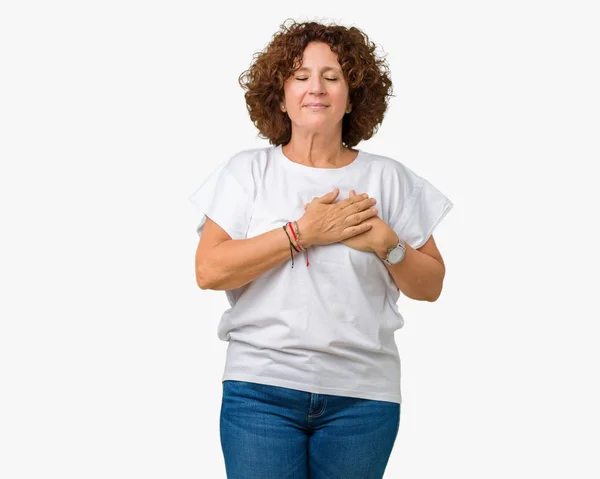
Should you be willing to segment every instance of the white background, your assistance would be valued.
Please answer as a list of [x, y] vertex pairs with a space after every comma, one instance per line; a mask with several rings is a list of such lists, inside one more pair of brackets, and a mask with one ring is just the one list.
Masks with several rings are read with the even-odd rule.
[[455, 206], [434, 233], [448, 268], [443, 294], [434, 304], [401, 297], [399, 304], [407, 324], [395, 333], [402, 360], [403, 405], [399, 432], [385, 478], [599, 478], [600, 417], [598, 326], [598, 177], [600, 116], [599, 17], [591, 1], [445, 1], [380, 3], [336, 1], [214, 3], [119, 1], [93, 2], [3, 2], [0, 12], [1, 299], [0, 362], [0, 477], [5, 478], [225, 478], [219, 439], [220, 384], [226, 346], [215, 334], [220, 315], [228, 305], [224, 293], [198, 289], [194, 275], [197, 218], [187, 199], [216, 166], [241, 149], [267, 146], [250, 121], [237, 79], [286, 19], [333, 21], [363, 29], [387, 56], [396, 95], [377, 135], [357, 148], [398, 159], [431, 182], [452, 200]]

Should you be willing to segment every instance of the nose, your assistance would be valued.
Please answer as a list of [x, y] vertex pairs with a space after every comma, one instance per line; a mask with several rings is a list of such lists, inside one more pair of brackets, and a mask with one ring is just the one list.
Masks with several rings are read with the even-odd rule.
[[310, 77], [309, 86], [309, 93], [317, 95], [324, 93], [325, 88], [324, 90], [323, 80], [317, 75]]

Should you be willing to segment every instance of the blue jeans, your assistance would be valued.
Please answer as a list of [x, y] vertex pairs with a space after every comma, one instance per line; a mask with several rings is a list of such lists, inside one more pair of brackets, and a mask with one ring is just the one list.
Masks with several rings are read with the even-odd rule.
[[382, 479], [385, 469], [398, 433], [400, 418], [400, 403], [312, 393], [281, 387], [226, 379], [223, 383], [223, 393], [220, 417], [220, 437], [228, 479]]

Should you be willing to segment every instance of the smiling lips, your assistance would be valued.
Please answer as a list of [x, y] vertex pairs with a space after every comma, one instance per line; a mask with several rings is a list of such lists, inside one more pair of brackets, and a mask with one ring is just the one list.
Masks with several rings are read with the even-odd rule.
[[329, 105], [327, 105], [320, 103], [309, 103], [304, 106], [317, 109], [322, 109], [327, 107]]

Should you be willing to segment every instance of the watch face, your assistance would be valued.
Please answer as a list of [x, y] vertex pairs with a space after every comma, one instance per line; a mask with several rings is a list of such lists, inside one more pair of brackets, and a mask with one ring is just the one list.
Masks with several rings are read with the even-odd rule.
[[405, 252], [402, 248], [398, 247], [397, 247], [393, 249], [392, 249], [389, 254], [389, 262], [393, 264], [395, 264], [399, 262], [403, 259]]

